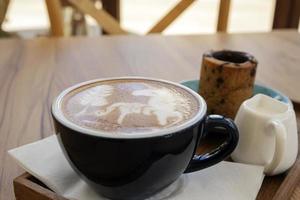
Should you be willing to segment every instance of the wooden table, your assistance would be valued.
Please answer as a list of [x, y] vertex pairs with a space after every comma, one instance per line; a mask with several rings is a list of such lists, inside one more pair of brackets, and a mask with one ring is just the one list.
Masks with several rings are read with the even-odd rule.
[[[198, 78], [202, 52], [211, 49], [228, 48], [252, 52], [260, 62], [257, 77], [258, 81], [276, 88], [298, 100], [299, 100], [300, 76], [300, 35], [293, 31], [280, 31], [271, 33], [247, 34], [223, 34], [195, 36], [169, 36], [165, 37], [157, 35], [147, 36], [123, 36], [88, 38], [41, 38], [30, 40], [10, 39], [0, 40], [0, 181], [0, 200], [6, 200], [13, 199], [12, 180], [23, 172], [7, 154], [7, 150], [49, 136], [53, 133], [52, 121], [50, 115], [50, 106], [53, 99], [60, 91], [67, 87], [79, 82], [102, 77], [135, 75], [156, 77], [174, 81]], [[294, 195], [294, 199], [300, 199], [300, 184]], [[300, 113], [298, 109], [297, 114], [300, 121]]]

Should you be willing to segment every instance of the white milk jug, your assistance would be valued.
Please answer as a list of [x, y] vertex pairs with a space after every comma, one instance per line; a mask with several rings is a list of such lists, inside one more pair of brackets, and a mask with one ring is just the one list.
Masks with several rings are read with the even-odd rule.
[[283, 172], [292, 166], [296, 159], [298, 150], [297, 126], [295, 113], [291, 105], [286, 104], [268, 96], [262, 94], [258, 94], [253, 97], [243, 102], [239, 109], [235, 119], [235, 122], [239, 130], [240, 136], [239, 142], [236, 149], [232, 154], [232, 159], [237, 162], [266, 166], [264, 172], [268, 175], [274, 175]]

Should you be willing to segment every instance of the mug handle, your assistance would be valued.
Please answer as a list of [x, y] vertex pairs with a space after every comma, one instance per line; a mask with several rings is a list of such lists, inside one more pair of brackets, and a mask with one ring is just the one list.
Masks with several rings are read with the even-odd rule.
[[[273, 158], [271, 162], [265, 167], [265, 171], [272, 172], [279, 164], [283, 158], [284, 157], [286, 140], [287, 136], [287, 132], [285, 127], [281, 121], [276, 120], [272, 120], [267, 123], [267, 128], [272, 128], [271, 133], [274, 134], [275, 140], [275, 148]], [[267, 131], [267, 133], [270, 133], [270, 131]]]
[[187, 168], [184, 173], [188, 173], [200, 170], [206, 168], [215, 164], [223, 160], [232, 153], [235, 148], [237, 145], [239, 136], [238, 134], [238, 130], [236, 126], [232, 120], [219, 115], [210, 115], [206, 117], [203, 128], [203, 137], [204, 137], [212, 131], [216, 131], [221, 132], [227, 134], [227, 138], [226, 139], [220, 146], [208, 153], [207, 153], [200, 155], [194, 155]]

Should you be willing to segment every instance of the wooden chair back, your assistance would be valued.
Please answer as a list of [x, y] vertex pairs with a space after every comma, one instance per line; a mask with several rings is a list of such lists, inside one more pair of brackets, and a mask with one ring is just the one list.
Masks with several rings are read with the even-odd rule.
[[[106, 33], [111, 34], [126, 34], [130, 33], [121, 27], [119, 22], [120, 18], [120, 0], [102, 0], [102, 9], [97, 8], [95, 5], [94, 0], [46, 0], [51, 27], [51, 32], [53, 36], [64, 36], [63, 26], [62, 7], [65, 6], [71, 6], [77, 9], [81, 12], [90, 16], [93, 17]], [[297, 28], [299, 23], [300, 9], [300, 0], [276, 0], [276, 5], [273, 23], [273, 28]], [[147, 33], [160, 33], [166, 29], [176, 18], [195, 2], [195, 0], [180, 0], [177, 4], [158, 21]], [[230, 13], [231, 0], [220, 0], [218, 19], [216, 30], [222, 32], [226, 32], [227, 30], [228, 20]]]

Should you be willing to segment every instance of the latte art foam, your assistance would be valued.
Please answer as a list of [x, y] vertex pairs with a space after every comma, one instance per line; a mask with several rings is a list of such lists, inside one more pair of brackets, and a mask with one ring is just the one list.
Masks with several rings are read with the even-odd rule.
[[61, 108], [64, 115], [71, 122], [84, 128], [111, 133], [118, 133], [135, 134], [142, 133], [159, 129], [163, 129], [179, 125], [190, 119], [198, 112], [199, 106], [197, 101], [194, 96], [182, 88], [163, 82], [148, 80], [130, 79], [128, 80], [107, 80], [89, 84], [78, 88], [68, 93], [63, 99]]

